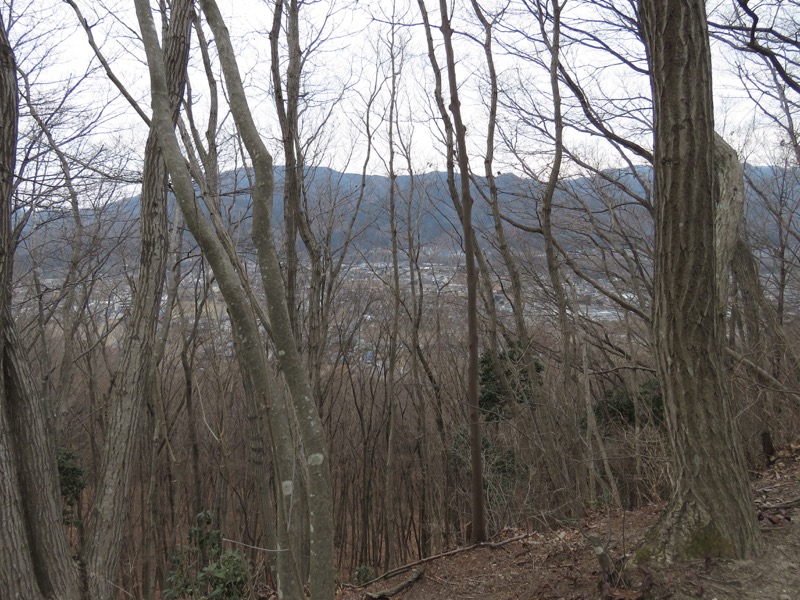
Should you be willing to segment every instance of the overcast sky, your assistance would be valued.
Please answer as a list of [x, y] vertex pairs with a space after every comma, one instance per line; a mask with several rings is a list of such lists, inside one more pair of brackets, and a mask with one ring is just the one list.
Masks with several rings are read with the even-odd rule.
[[[368, 169], [376, 173], [385, 172], [387, 125], [381, 122], [388, 114], [389, 36], [394, 29], [399, 69], [398, 123], [401, 140], [412, 149], [415, 170], [443, 169], [439, 124], [431, 97], [432, 76], [416, 2], [373, 2], [317, 0], [303, 6], [302, 35], [304, 49], [314, 44], [305, 69], [304, 135], [308, 136], [324, 122], [318, 144], [309, 147], [309, 159], [338, 169], [359, 170], [365, 155], [364, 104], [377, 80], [383, 83], [370, 116], [377, 150]], [[535, 61], [544, 61], [537, 23], [520, 11], [523, 3], [515, 1], [496, 30], [495, 52], [502, 102], [533, 111], [530, 124], [502, 108], [497, 142], [497, 170], [518, 171], [520, 155], [535, 168], [546, 168], [550, 150], [546, 122], [535, 120], [552, 112], [547, 70]], [[39, 55], [52, 48], [51, 65], [35, 77], [34, 95], [58, 94], [96, 62], [71, 7], [59, 0], [37, 0], [12, 5], [20, 16], [12, 29], [12, 40], [19, 40], [21, 66], [37, 73]], [[253, 112], [277, 161], [281, 161], [277, 123], [270, 93], [270, 60], [267, 34], [272, 18], [272, 3], [261, 0], [219, 0], [233, 37]], [[563, 59], [575, 77], [596, 97], [633, 100], [619, 103], [623, 112], [609, 121], [624, 135], [634, 136], [639, 144], [650, 145], [650, 135], [642, 108], [647, 105], [648, 85], [645, 77], [615, 63], [612, 55], [565, 42]], [[149, 114], [148, 80], [131, 0], [76, 0], [115, 72]], [[482, 34], [468, 3], [460, 3], [453, 24], [458, 33], [458, 76], [470, 139], [472, 168], [481, 173], [486, 141], [486, 66], [479, 40]], [[768, 131], [729, 66], [719, 45], [715, 45], [715, 83], [718, 129], [753, 162], [769, 162], [775, 153], [762, 142]], [[140, 149], [147, 128], [98, 69], [72, 99], [104, 114], [96, 135], [135, 152]], [[621, 163], [604, 141], [569, 127], [566, 140], [573, 150], [600, 163]], [[597, 24], [600, 39], [622, 53], [641, 54], [641, 46], [612, 27]], [[202, 115], [207, 96], [198, 57], [193, 57], [191, 77], [196, 115]], [[570, 0], [564, 17], [567, 28], [593, 16], [581, 1]], [[578, 116], [577, 103], [562, 85], [566, 116]], [[427, 2], [433, 23], [439, 22], [433, 1]], [[519, 157], [511, 155], [503, 140], [514, 146]], [[489, 14], [497, 3], [487, 2], [482, 5]], [[45, 82], [60, 80], [49, 92]], [[229, 133], [229, 119], [221, 125]], [[232, 155], [226, 155], [230, 165], [236, 161]], [[8, 1], [3, 14], [9, 20]]]

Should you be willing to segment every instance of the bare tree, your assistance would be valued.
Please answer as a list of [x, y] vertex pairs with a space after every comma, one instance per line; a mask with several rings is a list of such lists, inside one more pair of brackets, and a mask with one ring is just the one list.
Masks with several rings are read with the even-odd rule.
[[[297, 561], [296, 533], [286, 529], [294, 496], [301, 488], [293, 480], [295, 461], [291, 432], [295, 423], [299, 432], [308, 484], [311, 537], [311, 588], [313, 597], [328, 598], [333, 596], [333, 559], [330, 475], [326, 443], [307, 374], [299, 357], [286, 301], [286, 293], [277, 256], [271, 222], [271, 208], [273, 185], [272, 159], [257, 131], [250, 112], [229, 35], [216, 3], [209, 0], [202, 3], [205, 16], [215, 36], [234, 120], [253, 163], [255, 174], [253, 240], [259, 256], [259, 265], [266, 295], [269, 325], [292, 401], [290, 409], [276, 384], [276, 375], [261, 340], [256, 319], [258, 311], [217, 230], [194, 210], [194, 190], [176, 137], [167, 124], [168, 108], [162, 55], [146, 2], [136, 2], [136, 8], [150, 67], [154, 116], [160, 142], [184, 217], [214, 271], [230, 311], [244, 378], [244, 384], [255, 422], [265, 424], [253, 431], [253, 445], [260, 448], [266, 438], [274, 444], [274, 465], [282, 496], [279, 502], [279, 535], [286, 550], [282, 553], [288, 562], [280, 572], [279, 593], [302, 597], [302, 583]], [[277, 420], [273, 422], [267, 412], [271, 407]], [[266, 482], [266, 473], [259, 475]]]
[[[146, 401], [155, 395], [155, 339], [160, 311], [168, 247], [167, 224], [166, 173], [158, 147], [157, 130], [151, 129], [146, 155], [143, 191], [141, 201], [141, 252], [139, 274], [130, 325], [126, 333], [120, 382], [112, 398], [107, 443], [98, 487], [100, 491], [94, 507], [86, 558], [90, 587], [98, 598], [111, 594], [111, 584], [117, 572], [125, 513], [122, 507], [130, 494], [133, 464], [144, 434], [141, 418]], [[173, 5], [165, 39], [165, 63], [172, 125], [176, 123], [186, 75], [192, 14], [192, 1], [184, 0]]]
[[[442, 36], [446, 57], [446, 71], [449, 93], [449, 103], [445, 109], [441, 74], [435, 54], [428, 11], [423, 0], [418, 1], [425, 28], [429, 58], [436, 80], [436, 102], [447, 133], [447, 162], [451, 196], [457, 208], [462, 227], [467, 279], [468, 366], [466, 404], [469, 410], [471, 450], [472, 526], [472, 539], [477, 542], [486, 541], [486, 530], [481, 445], [478, 368], [479, 347], [477, 302], [478, 292], [478, 269], [476, 263], [476, 246], [472, 220], [473, 202], [470, 185], [470, 171], [465, 126], [462, 118], [456, 71], [450, 8], [444, 0], [439, 3]], [[459, 171], [460, 187], [456, 188], [453, 180], [456, 160]]]

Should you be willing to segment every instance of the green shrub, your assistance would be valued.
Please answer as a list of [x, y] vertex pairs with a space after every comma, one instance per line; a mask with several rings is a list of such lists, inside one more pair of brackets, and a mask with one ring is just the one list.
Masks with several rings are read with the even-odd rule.
[[222, 532], [217, 529], [211, 529], [212, 515], [206, 511], [197, 515], [197, 526], [192, 528], [189, 533], [189, 545], [180, 548], [172, 558], [172, 568], [167, 576], [167, 582], [171, 587], [163, 592], [163, 600], [177, 600], [185, 598], [192, 600], [239, 600], [244, 597], [245, 590], [248, 580], [247, 565], [244, 557], [241, 553], [222, 547]]
[[80, 496], [86, 484], [84, 478], [85, 472], [78, 462], [78, 455], [64, 448], [58, 448], [57, 453], [57, 465], [59, 477], [61, 495], [63, 502], [63, 523], [69, 525], [77, 525], [81, 522], [75, 517], [75, 508], [80, 500]]
[[660, 427], [664, 426], [664, 407], [659, 383], [657, 379], [651, 378], [642, 383], [634, 395], [624, 388], [615, 387], [606, 391], [604, 395], [596, 404], [594, 408], [596, 418], [599, 425], [612, 425], [633, 426], [635, 422], [635, 399], [639, 401], [642, 412], [641, 418], [643, 423], [649, 416], [651, 423]]
[[[498, 361], [503, 370], [503, 375], [508, 384], [508, 388], [504, 389], [501, 383], [501, 379], [492, 360], [491, 352], [485, 350], [481, 355], [479, 361], [479, 408], [487, 421], [497, 421], [507, 418], [507, 411], [510, 403], [528, 404], [532, 409], [534, 405], [534, 386], [531, 380], [530, 373], [525, 362], [525, 354], [512, 349], [498, 353]], [[543, 368], [540, 362], [534, 361], [534, 369], [537, 376], [542, 372]]]
[[362, 564], [357, 567], [354, 574], [353, 581], [354, 584], [360, 586], [365, 584], [375, 578], [375, 573], [368, 565]]

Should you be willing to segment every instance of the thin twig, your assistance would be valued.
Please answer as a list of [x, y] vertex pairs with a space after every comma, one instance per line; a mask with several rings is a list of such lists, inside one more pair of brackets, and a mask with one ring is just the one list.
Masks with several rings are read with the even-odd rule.
[[285, 549], [268, 549], [248, 544], [243, 542], [230, 539], [222, 537], [223, 541], [242, 546], [252, 549], [267, 552], [285, 552]]
[[781, 509], [792, 508], [800, 506], [800, 496], [791, 500], [770, 504], [758, 505], [763, 510]]

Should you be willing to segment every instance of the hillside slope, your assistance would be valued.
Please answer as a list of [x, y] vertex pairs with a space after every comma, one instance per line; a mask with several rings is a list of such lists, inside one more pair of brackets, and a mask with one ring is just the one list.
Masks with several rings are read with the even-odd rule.
[[500, 539], [482, 546], [455, 550], [422, 562], [404, 567], [363, 587], [343, 586], [337, 598], [341, 600], [372, 598], [390, 598], [406, 600], [475, 599], [520, 600], [642, 600], [667, 598], [679, 600], [702, 598], [724, 600], [800, 600], [800, 528], [793, 517], [800, 514], [800, 442], [781, 450], [774, 464], [757, 475], [752, 482], [764, 543], [762, 554], [754, 560], [736, 561], [710, 559], [666, 566], [660, 565], [636, 569], [624, 575], [627, 581], [611, 582], [604, 577], [589, 539], [597, 535], [606, 545], [609, 557], [618, 563], [634, 550], [658, 515], [661, 506], [649, 506], [636, 511], [593, 511], [578, 526], [543, 532], [504, 531]]

